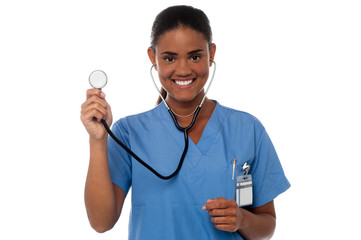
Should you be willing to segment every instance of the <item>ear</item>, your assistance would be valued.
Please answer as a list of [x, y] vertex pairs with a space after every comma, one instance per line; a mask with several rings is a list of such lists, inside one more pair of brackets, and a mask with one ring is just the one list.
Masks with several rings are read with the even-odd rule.
[[[216, 51], [216, 44], [212, 43], [210, 50], [210, 60], [214, 60], [215, 55]], [[212, 65], [212, 61], [210, 61], [210, 67]]]
[[[147, 51], [148, 55], [149, 58], [152, 64], [156, 64], [155, 54], [152, 47], [149, 47]], [[157, 66], [155, 66], [156, 71], [157, 70]]]

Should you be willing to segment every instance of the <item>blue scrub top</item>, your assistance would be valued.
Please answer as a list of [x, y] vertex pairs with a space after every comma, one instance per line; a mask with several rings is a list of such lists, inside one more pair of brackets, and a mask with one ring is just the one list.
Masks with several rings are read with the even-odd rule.
[[[278, 195], [288, 189], [290, 185], [285, 176], [278, 157], [269, 137], [261, 123], [250, 114], [225, 107], [217, 103], [212, 115], [208, 122], [197, 145], [189, 137], [189, 148], [180, 172], [172, 180], [162, 180], [157, 177], [133, 158], [109, 137], [108, 150], [109, 165], [112, 182], [120, 187], [127, 193], [132, 186], [132, 206], [129, 225], [129, 239], [183, 239], [223, 239], [243, 239], [237, 232], [231, 233], [216, 229], [211, 221], [207, 211], [201, 209], [208, 199], [223, 197], [236, 200], [236, 176], [243, 174], [242, 167], [246, 161], [250, 166], [253, 182], [253, 207], [261, 206], [271, 201]], [[162, 175], [170, 175], [177, 167], [184, 148], [184, 134], [177, 129], [165, 105], [162, 103], [150, 111], [118, 120], [112, 128], [115, 135], [143, 160]], [[232, 179], [234, 157], [236, 161], [235, 177]]]

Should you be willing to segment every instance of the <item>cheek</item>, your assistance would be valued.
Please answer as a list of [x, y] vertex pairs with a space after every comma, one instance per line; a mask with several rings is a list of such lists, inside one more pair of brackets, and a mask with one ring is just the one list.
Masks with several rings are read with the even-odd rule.
[[158, 72], [159, 82], [162, 83], [160, 84], [164, 86], [165, 85], [168, 83], [170, 78], [169, 74], [168, 74], [164, 72]]
[[170, 78], [170, 77], [174, 71], [173, 69], [169, 67], [165, 67], [160, 65], [158, 68], [158, 73], [160, 80], [161, 80], [165, 79]]
[[206, 78], [208, 77], [209, 73], [209, 68], [207, 64], [206, 64], [202, 66], [199, 67], [199, 69], [198, 67], [196, 71], [199, 77]]

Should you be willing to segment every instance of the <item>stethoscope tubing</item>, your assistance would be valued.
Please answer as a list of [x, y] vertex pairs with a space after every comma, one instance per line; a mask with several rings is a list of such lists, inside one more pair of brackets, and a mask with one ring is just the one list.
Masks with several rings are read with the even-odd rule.
[[199, 108], [198, 106], [194, 114], [191, 124], [185, 128], [181, 127], [172, 111], [170, 109], [168, 110], [176, 126], [180, 131], [184, 132], [184, 136], [185, 144], [183, 152], [181, 158], [177, 167], [175, 171], [171, 174], [167, 176], [162, 175], [159, 173], [145, 162], [139, 157], [130, 149], [115, 136], [104, 119], [100, 120], [111, 138], [125, 150], [136, 160], [154, 174], [159, 178], [164, 180], [168, 180], [174, 177], [180, 170], [183, 164], [186, 155], [188, 150], [189, 140], [188, 131], [194, 124], [200, 110], [200, 106]]
[[160, 96], [168, 110], [168, 111], [172, 118], [177, 129], [184, 133], [184, 138], [185, 144], [183, 152], [178, 165], [176, 169], [171, 175], [165, 176], [159, 173], [145, 162], [130, 149], [115, 136], [103, 118], [101, 122], [105, 128], [111, 138], [118, 144], [126, 151], [136, 160], [154, 174], [159, 178], [164, 180], [168, 180], [174, 177], [180, 170], [183, 164], [186, 155], [188, 150], [189, 140], [188, 131], [192, 128], [201, 109], [203, 103], [214, 78], [216, 67], [215, 61], [211, 60], [213, 62], [214, 66], [213, 74], [210, 82], [203, 98], [201, 102], [197, 107], [195, 111], [193, 116], [192, 121], [187, 127], [182, 127], [177, 120], [175, 115], [171, 108], [167, 104], [156, 84], [153, 77], [152, 70], [155, 66], [155, 64], [151, 67], [150, 71], [151, 77], [156, 88]]

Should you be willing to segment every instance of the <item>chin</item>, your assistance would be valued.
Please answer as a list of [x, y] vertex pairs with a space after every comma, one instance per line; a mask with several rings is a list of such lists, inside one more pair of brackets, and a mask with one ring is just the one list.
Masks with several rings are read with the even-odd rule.
[[202, 98], [203, 97], [199, 94], [181, 94], [183, 95], [179, 95], [173, 96], [175, 95], [171, 95], [169, 96], [173, 98], [173, 101], [176, 101], [182, 103], [191, 103], [195, 101], [197, 101], [197, 104], [199, 104]]

